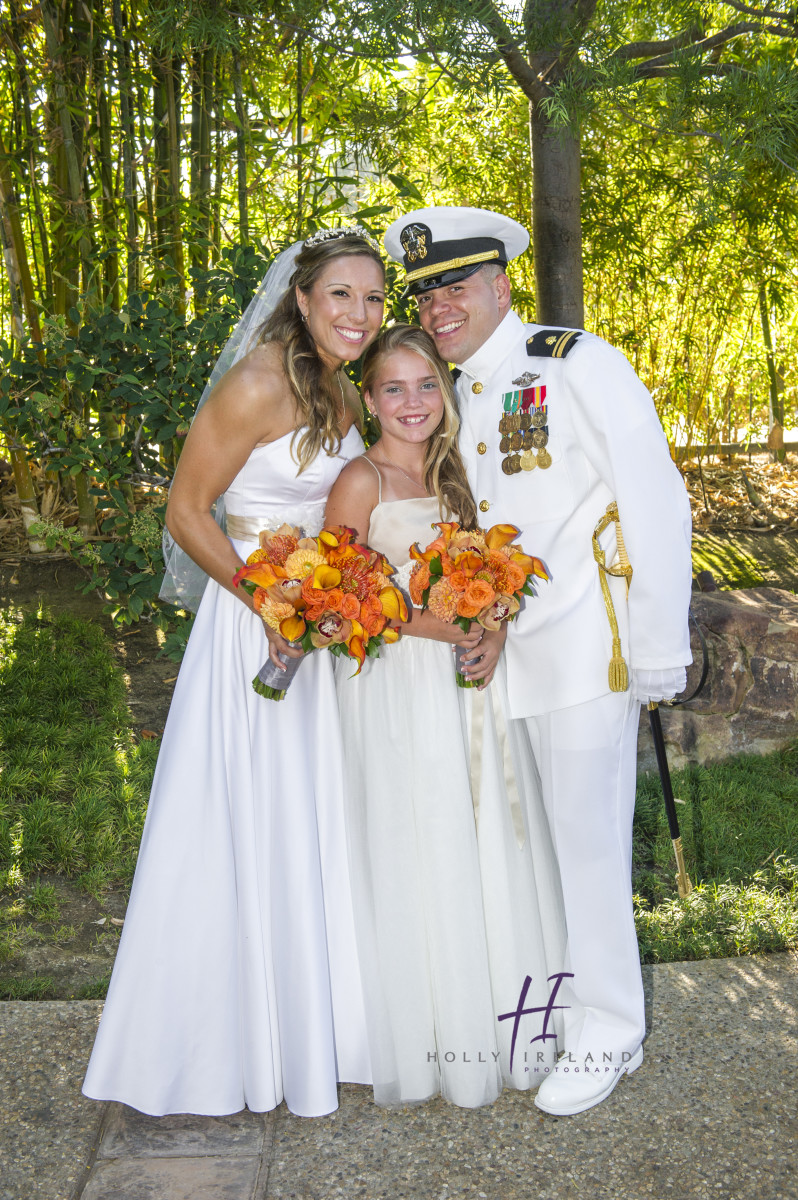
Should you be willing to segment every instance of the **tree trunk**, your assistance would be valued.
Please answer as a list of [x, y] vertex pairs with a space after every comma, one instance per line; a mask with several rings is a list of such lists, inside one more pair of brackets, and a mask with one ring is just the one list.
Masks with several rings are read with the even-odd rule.
[[180, 281], [180, 296], [177, 306], [181, 314], [185, 308], [184, 262], [180, 183], [181, 151], [181, 112], [180, 95], [181, 61], [179, 57], [174, 57], [171, 62], [171, 67], [166, 74], [167, 119], [169, 150], [169, 187], [171, 199], [171, 253], [175, 269]]
[[[59, 26], [60, 10], [49, 0], [39, 6], [45, 31], [48, 58], [52, 66], [54, 82], [51, 102], [56, 133], [56, 148], [55, 191], [60, 209], [52, 227], [59, 228], [58, 247], [63, 288], [56, 284], [56, 301], [63, 300], [64, 307], [57, 310], [68, 312], [79, 289], [81, 272], [86, 286], [91, 277], [92, 263], [82, 165], [72, 113], [78, 107], [76, 97], [70, 93], [67, 83], [74, 80], [77, 68], [73, 60], [79, 56], [79, 48], [72, 44], [69, 28]], [[71, 56], [64, 52], [65, 43], [69, 45]], [[67, 66], [71, 67], [72, 75], [67, 77]]]
[[30, 552], [34, 554], [45, 552], [47, 548], [45, 544], [33, 539], [29, 531], [32, 525], [40, 519], [37, 497], [29, 463], [24, 448], [10, 431], [6, 430], [5, 438], [14, 476], [16, 489], [20, 504], [20, 512], [28, 542]]
[[113, 168], [111, 116], [106, 91], [106, 66], [104, 38], [99, 31], [102, 27], [103, 13], [103, 0], [95, 0], [97, 28], [94, 50], [94, 71], [99, 145], [95, 153], [101, 189], [102, 221], [102, 237], [105, 244], [105, 257], [103, 265], [103, 298], [115, 311], [119, 311], [120, 301], [119, 270], [119, 254], [117, 241]]
[[237, 190], [239, 221], [239, 239], [242, 244], [248, 243], [249, 237], [247, 174], [247, 117], [242, 88], [240, 47], [235, 46], [233, 52], [233, 78], [236, 119], [236, 146]]
[[153, 79], [152, 96], [153, 164], [154, 202], [156, 215], [156, 227], [153, 241], [157, 260], [162, 260], [168, 252], [171, 230], [169, 160], [168, 104], [166, 76], [167, 63], [161, 54], [153, 53], [151, 57], [151, 66]]
[[[4, 249], [11, 292], [12, 308], [18, 296], [27, 319], [30, 335], [34, 341], [41, 342], [41, 334], [38, 313], [18, 205], [8, 164], [6, 149], [0, 135], [0, 210], [2, 217], [4, 236]], [[15, 336], [21, 341], [24, 335], [21, 329]]]
[[536, 319], [539, 324], [583, 328], [584, 310], [581, 217], [580, 145], [578, 135], [573, 128], [552, 130], [541, 107], [530, 102], [530, 126], [533, 175], [532, 234], [536, 288]]
[[132, 86], [129, 47], [124, 35], [123, 15], [120, 0], [113, 0], [112, 11], [117, 54], [120, 110], [122, 131], [122, 160], [124, 196], [127, 213], [127, 294], [138, 291], [139, 284], [138, 239], [138, 214], [135, 169], [135, 136], [132, 111]]
[[759, 308], [769, 383], [769, 397], [768, 444], [771, 449], [773, 461], [784, 462], [787, 454], [783, 447], [784, 409], [782, 396], [780, 392], [770, 325], [768, 291], [766, 282], [762, 281], [759, 288]]
[[[34, 131], [31, 106], [28, 67], [22, 48], [23, 43], [16, 2], [10, 0], [9, 9], [11, 15], [12, 47], [17, 61], [19, 96], [25, 127], [27, 143], [25, 158], [28, 166], [30, 200], [35, 218], [34, 226], [39, 238], [42, 268], [44, 272], [44, 290], [48, 299], [52, 297], [52, 275], [49, 250], [48, 233], [41, 201], [40, 188], [36, 171], [35, 149], [38, 137]], [[33, 233], [31, 233], [31, 261], [36, 271], [40, 294], [42, 290], [38, 269]]]

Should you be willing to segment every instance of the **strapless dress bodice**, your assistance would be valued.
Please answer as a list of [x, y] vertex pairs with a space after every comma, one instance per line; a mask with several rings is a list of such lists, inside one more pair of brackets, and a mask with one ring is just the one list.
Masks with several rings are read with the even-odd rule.
[[293, 431], [270, 443], [255, 448], [224, 494], [225, 513], [248, 524], [253, 523], [260, 528], [276, 528], [284, 522], [301, 526], [308, 534], [315, 534], [322, 527], [328, 494], [344, 465], [362, 453], [364, 448], [359, 432], [353, 425], [341, 442], [337, 455], [330, 455], [322, 449], [313, 461], [300, 474], [291, 449], [291, 438], [301, 437], [301, 430], [295, 435]]

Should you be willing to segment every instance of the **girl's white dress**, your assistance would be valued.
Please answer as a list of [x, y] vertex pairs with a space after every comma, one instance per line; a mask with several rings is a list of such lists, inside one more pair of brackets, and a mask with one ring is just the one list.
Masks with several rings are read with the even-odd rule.
[[[298, 1115], [322, 1115], [337, 1108], [337, 1080], [371, 1081], [346, 855], [339, 728], [331, 656], [316, 652], [303, 661], [282, 703], [256, 695], [250, 684], [269, 650], [260, 620], [235, 597], [210, 580], [203, 597], [176, 686], [157, 767], [134, 883], [110, 988], [84, 1086], [88, 1097], [121, 1101], [147, 1113], [227, 1114], [242, 1110], [269, 1111], [283, 1100]], [[289, 521], [315, 533], [322, 525], [327, 494], [344, 463], [363, 451], [360, 436], [352, 429], [334, 458], [322, 452], [300, 476], [290, 452], [291, 435], [255, 450], [225, 495], [228, 518], [244, 519], [246, 536], [232, 542], [243, 559], [258, 545], [257, 530]]]
[[[345, 757], [347, 830], [375, 1100], [384, 1105], [419, 1102], [439, 1092], [458, 1105], [473, 1107], [495, 1100], [503, 1085], [536, 1088], [556, 1057], [554, 1039], [531, 1040], [559, 1027], [555, 1012], [544, 1030], [544, 1012], [513, 1018], [527, 976], [531, 977], [523, 1008], [545, 1007], [552, 985], [546, 978], [563, 967], [563, 922], [555, 860], [546, 827], [530, 827], [526, 799], [534, 781], [514, 777], [512, 736], [495, 723], [493, 697], [497, 679], [483, 692], [457, 688], [451, 646], [408, 636], [369, 659], [355, 679], [350, 660], [337, 659], [336, 674]], [[409, 546], [417, 541], [424, 548], [435, 535], [430, 524], [441, 519], [434, 497], [379, 503], [372, 514], [367, 542], [396, 566], [401, 585], [409, 579]]]

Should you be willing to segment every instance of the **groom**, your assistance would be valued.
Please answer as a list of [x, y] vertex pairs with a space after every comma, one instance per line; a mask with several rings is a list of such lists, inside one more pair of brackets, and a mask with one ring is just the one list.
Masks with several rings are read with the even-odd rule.
[[505, 522], [519, 527], [524, 550], [545, 560], [550, 576], [506, 631], [507, 686], [503, 701], [522, 754], [538, 782], [560, 872], [567, 936], [566, 970], [571, 976], [565, 1014], [564, 1057], [540, 1087], [534, 1103], [545, 1112], [571, 1116], [604, 1100], [622, 1076], [642, 1063], [645, 1026], [643, 991], [632, 907], [631, 856], [638, 723], [641, 703], [671, 698], [685, 687], [685, 666], [691, 661], [687, 619], [691, 585], [690, 510], [684, 484], [672, 461], [651, 397], [622, 354], [589, 332], [525, 324], [512, 309], [506, 263], [526, 250], [529, 238], [525, 228], [500, 214], [472, 208], [434, 207], [413, 212], [391, 224], [385, 236], [386, 250], [405, 266], [408, 291], [416, 297], [421, 325], [434, 339], [443, 358], [456, 365], [461, 422], [460, 447], [484, 527]]

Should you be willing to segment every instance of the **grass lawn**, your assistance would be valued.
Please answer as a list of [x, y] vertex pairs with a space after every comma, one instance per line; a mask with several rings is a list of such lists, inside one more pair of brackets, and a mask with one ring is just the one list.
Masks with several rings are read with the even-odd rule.
[[[132, 876], [159, 744], [137, 740], [132, 729], [123, 676], [103, 629], [71, 616], [9, 610], [0, 613], [0, 998], [103, 996], [122, 921], [125, 891]], [[674, 774], [687, 865], [696, 890], [685, 900], [678, 899], [672, 851], [658, 781], [654, 776], [640, 778], [635, 822], [634, 877], [638, 933], [644, 962], [665, 962], [787, 949], [798, 945], [798, 747], [777, 755], [742, 758]], [[94, 953], [97, 970], [78, 987], [61, 983], [55, 967], [79, 953]]]

